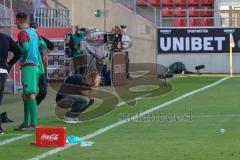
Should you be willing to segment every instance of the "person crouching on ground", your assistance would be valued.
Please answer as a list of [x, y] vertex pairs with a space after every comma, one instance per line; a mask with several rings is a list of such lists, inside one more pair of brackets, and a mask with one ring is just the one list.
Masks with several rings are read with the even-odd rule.
[[78, 118], [77, 117], [94, 103], [94, 94], [95, 94], [100, 83], [100, 78], [99, 74], [95, 73], [90, 73], [85, 76], [85, 78], [82, 77], [82, 75], [77, 75], [69, 76], [65, 81], [63, 85], [59, 90], [56, 97], [56, 102], [60, 108], [67, 108], [70, 110], [65, 114], [64, 118], [64, 122], [69, 123], [78, 123], [80, 122]]

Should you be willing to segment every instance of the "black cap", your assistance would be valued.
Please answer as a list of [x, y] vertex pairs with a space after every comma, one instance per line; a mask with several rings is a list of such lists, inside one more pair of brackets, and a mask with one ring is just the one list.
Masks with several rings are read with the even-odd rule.
[[128, 27], [127, 26], [123, 25], [119, 26], [123, 29]]
[[80, 31], [85, 32], [87, 31], [87, 28], [81, 28]]
[[30, 22], [30, 27], [36, 29], [38, 28], [38, 23], [36, 22], [32, 22], [31, 24]]

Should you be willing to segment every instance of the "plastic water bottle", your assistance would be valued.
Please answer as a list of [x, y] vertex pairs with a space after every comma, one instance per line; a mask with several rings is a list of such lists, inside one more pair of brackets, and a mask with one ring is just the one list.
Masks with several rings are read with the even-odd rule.
[[220, 131], [221, 134], [224, 134], [225, 133], [225, 129], [221, 128]]

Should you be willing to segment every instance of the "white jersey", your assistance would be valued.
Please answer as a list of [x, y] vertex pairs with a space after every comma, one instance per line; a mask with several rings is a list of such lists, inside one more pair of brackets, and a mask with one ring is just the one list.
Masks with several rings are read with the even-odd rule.
[[125, 34], [123, 34], [122, 37], [122, 41], [125, 42], [123, 41], [127, 42], [131, 42], [131, 40], [129, 36]]
[[[123, 48], [125, 48], [130, 47], [128, 45], [130, 44], [131, 45], [132, 42], [129, 36], [125, 34], [123, 34], [122, 37]], [[128, 51], [128, 49], [124, 49], [123, 51]], [[126, 43], [123, 42], [128, 42]]]

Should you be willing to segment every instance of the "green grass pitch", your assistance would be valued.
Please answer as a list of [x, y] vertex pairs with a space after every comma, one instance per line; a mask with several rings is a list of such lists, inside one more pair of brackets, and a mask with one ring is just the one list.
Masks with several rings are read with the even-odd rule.
[[[240, 78], [230, 78], [222, 83], [186, 98], [157, 111], [140, 119], [115, 128], [101, 135], [95, 137], [89, 140], [96, 142], [91, 148], [82, 148], [78, 145], [45, 158], [49, 160], [77, 159], [90, 160], [147, 160], [151, 159], [155, 160], [159, 159], [166, 160], [239, 160], [240, 158], [240, 93]], [[174, 90], [167, 94], [157, 97], [138, 100], [136, 106], [132, 107], [125, 105], [121, 106], [105, 116], [95, 120], [75, 125], [65, 124], [54, 117], [55, 92], [50, 89], [46, 100], [39, 108], [39, 119], [40, 125], [57, 126], [67, 126], [67, 135], [73, 135], [81, 137], [86, 135], [106, 126], [114, 123], [124, 118], [124, 113], [128, 113], [134, 115], [190, 92], [215, 82], [223, 77], [182, 77], [173, 79], [169, 82], [174, 85]], [[0, 157], [6, 160], [17, 160], [28, 159], [44, 153], [55, 148], [40, 148], [29, 144], [35, 140], [34, 135], [33, 136], [0, 146]], [[15, 137], [9, 134], [35, 134], [32, 132], [16, 132], [12, 129], [21, 122], [23, 109], [20, 95], [5, 95], [1, 109], [8, 111], [10, 117], [18, 123], [9, 124], [4, 126], [7, 135], [0, 136], [0, 142]], [[220, 133], [221, 128], [225, 128], [225, 134]]]

